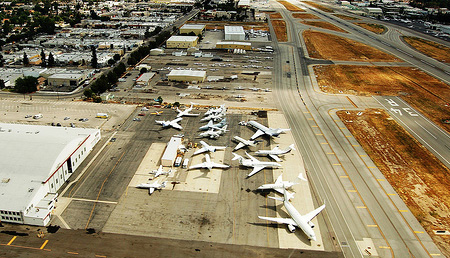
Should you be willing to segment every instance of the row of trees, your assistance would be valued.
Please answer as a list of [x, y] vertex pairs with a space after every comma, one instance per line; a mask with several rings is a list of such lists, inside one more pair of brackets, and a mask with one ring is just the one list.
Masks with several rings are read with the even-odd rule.
[[84, 95], [88, 98], [94, 98], [95, 101], [102, 101], [98, 97], [100, 94], [112, 88], [112, 87], [118, 80], [122, 74], [126, 71], [126, 67], [124, 63], [120, 62], [115, 68], [108, 72], [107, 76], [103, 74], [100, 78], [96, 79], [89, 89], [84, 90]]

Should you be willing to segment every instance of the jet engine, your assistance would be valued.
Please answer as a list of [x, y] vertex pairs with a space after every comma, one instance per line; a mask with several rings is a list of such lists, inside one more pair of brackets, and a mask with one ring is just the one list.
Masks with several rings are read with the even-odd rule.
[[307, 224], [312, 228], [316, 227], [315, 226], [310, 220]]
[[290, 232], [293, 233], [294, 233], [296, 229], [294, 225], [289, 224], [287, 225]]

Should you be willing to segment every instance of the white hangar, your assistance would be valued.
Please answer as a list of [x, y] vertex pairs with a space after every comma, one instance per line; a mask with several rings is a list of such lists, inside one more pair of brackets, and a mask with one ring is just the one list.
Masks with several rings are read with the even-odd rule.
[[73, 128], [0, 123], [0, 210], [1, 222], [7, 222], [43, 226], [49, 224], [56, 199], [58, 190], [68, 179], [92, 150], [101, 137], [100, 130], [96, 129]]

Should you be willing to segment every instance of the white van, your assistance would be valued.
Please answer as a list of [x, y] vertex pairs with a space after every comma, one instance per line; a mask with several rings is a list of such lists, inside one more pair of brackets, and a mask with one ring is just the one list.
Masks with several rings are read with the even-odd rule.
[[182, 157], [180, 156], [178, 156], [175, 161], [174, 166], [175, 167], [179, 167], [180, 166], [182, 161]]
[[43, 115], [41, 114], [37, 114], [33, 116], [33, 119], [39, 119], [43, 117]]
[[183, 169], [186, 169], [188, 167], [189, 159], [184, 159], [182, 166]]

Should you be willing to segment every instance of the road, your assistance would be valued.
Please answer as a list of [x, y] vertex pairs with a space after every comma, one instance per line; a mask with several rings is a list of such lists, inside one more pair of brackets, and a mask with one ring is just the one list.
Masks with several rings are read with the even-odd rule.
[[[341, 248], [346, 257], [360, 257], [369, 253], [385, 257], [428, 257], [440, 253], [427, 234], [419, 233], [425, 231], [407, 209], [403, 203], [388, 184], [380, 183], [385, 178], [376, 168], [361, 148], [333, 113], [337, 109], [354, 109], [357, 103], [359, 108], [372, 107], [380, 107], [379, 103], [370, 98], [339, 95], [327, 95], [315, 90], [313, 75], [302, 55], [307, 52], [300, 35], [308, 26], [303, 25], [293, 19], [290, 13], [276, 3], [276, 9], [281, 12], [288, 26], [289, 41], [285, 43], [278, 43], [275, 48], [278, 54], [275, 59], [274, 72], [275, 96], [290, 125], [297, 145], [304, 158], [312, 183], [317, 206], [325, 199], [327, 205], [322, 223], [329, 227], [321, 227], [325, 246]], [[397, 56], [412, 65], [420, 67], [439, 78], [448, 81], [448, 75], [444, 72], [446, 65], [418, 54], [406, 47], [383, 37], [368, 33], [347, 22], [302, 4], [301, 7], [330, 22], [351, 32], [346, 36], [376, 47]], [[296, 74], [290, 78], [285, 77], [287, 72]]]

